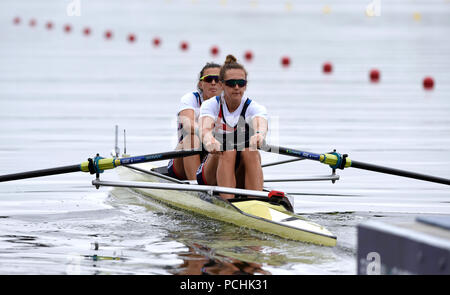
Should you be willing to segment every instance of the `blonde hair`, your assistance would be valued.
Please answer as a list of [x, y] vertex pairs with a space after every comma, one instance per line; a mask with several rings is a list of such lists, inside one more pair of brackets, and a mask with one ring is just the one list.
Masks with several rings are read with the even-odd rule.
[[237, 63], [237, 59], [232, 55], [227, 55], [224, 64], [221, 68], [219, 77], [220, 81], [224, 81], [224, 79], [226, 72], [227, 71], [231, 69], [240, 69], [244, 71], [246, 79], [247, 77], [247, 72], [243, 66], [241, 64]]

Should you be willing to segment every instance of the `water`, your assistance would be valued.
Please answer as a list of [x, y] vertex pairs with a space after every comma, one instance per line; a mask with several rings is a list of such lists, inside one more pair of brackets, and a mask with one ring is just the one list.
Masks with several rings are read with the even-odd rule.
[[[1, 174], [80, 163], [98, 153], [107, 156], [113, 147], [114, 125], [127, 129], [127, 151], [133, 155], [171, 150], [175, 144], [175, 114], [180, 96], [193, 89], [200, 67], [208, 61], [222, 62], [228, 53], [234, 54], [246, 67], [249, 73], [248, 95], [267, 107], [271, 117], [271, 139], [273, 143], [316, 152], [327, 152], [333, 149], [349, 154], [352, 159], [450, 178], [450, 86], [449, 55], [450, 3], [446, 1], [381, 1], [381, 16], [366, 18], [364, 11], [368, 4], [363, 1], [276, 2], [270, 1], [81, 1], [81, 16], [67, 17], [65, 1], [7, 1], [0, 3], [0, 146]], [[364, 221], [409, 222], [420, 214], [450, 214], [448, 190], [445, 186], [347, 168], [338, 182], [270, 184], [275, 188], [297, 193], [295, 211], [325, 226], [338, 236], [338, 247], [327, 248], [279, 239], [168, 208], [125, 190], [95, 189], [90, 184], [92, 176], [84, 174], [63, 175], [0, 184], [0, 274], [191, 274], [202, 273], [315, 274], [356, 274], [356, 225]], [[264, 169], [266, 179], [330, 173], [329, 167], [313, 162], [302, 161]], [[434, 76], [436, 83], [434, 91], [423, 91], [421, 83], [426, 75]], [[368, 83], [368, 70], [380, 68], [382, 80], [377, 84]], [[334, 66], [332, 75], [323, 75], [320, 65], [329, 60]], [[280, 67], [280, 58], [289, 55], [292, 62], [289, 68]], [[263, 163], [285, 158], [262, 153]], [[254, 60], [248, 62], [242, 59], [246, 50], [253, 50]], [[215, 44], [221, 49], [218, 57], [212, 57], [208, 51]], [[183, 53], [178, 46], [183, 39], [189, 42], [189, 50]], [[126, 41], [128, 32], [136, 34], [138, 40], [132, 44]], [[157, 36], [163, 40], [160, 47], [151, 46], [151, 39]], [[113, 38], [107, 42], [102, 34], [108, 29], [113, 31]], [[102, 179], [118, 179], [114, 172], [105, 172]], [[87, 37], [82, 34], [83, 27], [90, 27], [93, 33]], [[66, 35], [62, 26], [72, 24], [72, 32]], [[45, 28], [46, 21], [54, 22], [52, 31]], [[22, 19], [20, 25], [12, 24], [16, 15]], [[28, 25], [32, 18], [37, 19], [35, 28]]]

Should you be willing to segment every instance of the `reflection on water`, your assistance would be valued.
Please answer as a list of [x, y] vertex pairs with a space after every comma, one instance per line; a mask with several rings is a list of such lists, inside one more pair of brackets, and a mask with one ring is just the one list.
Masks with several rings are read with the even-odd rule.
[[355, 272], [353, 257], [352, 224], [360, 220], [351, 214], [344, 214], [340, 217], [324, 214], [308, 215], [307, 218], [320, 223], [336, 232], [341, 242], [334, 248], [323, 247], [287, 240], [239, 227], [168, 207], [156, 201], [127, 189], [116, 188], [101, 198], [105, 208], [98, 210], [85, 210], [62, 213], [44, 213], [3, 216], [0, 223], [0, 273], [17, 274], [205, 274], [330, 274], [343, 273], [350, 274]]
[[270, 272], [263, 270], [261, 264], [243, 261], [233, 258], [215, 254], [216, 257], [211, 257], [210, 254], [213, 250], [204, 246], [196, 244], [193, 244], [188, 247], [189, 251], [185, 253], [180, 253], [179, 257], [185, 261], [174, 274], [179, 275], [243, 275], [262, 274], [267, 275], [271, 274]]

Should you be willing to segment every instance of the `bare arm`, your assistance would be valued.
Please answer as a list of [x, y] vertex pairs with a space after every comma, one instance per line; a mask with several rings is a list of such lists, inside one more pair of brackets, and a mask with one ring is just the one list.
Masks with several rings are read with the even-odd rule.
[[188, 135], [192, 135], [196, 133], [196, 130], [198, 130], [198, 125], [196, 121], [195, 123], [195, 115], [194, 110], [190, 109], [184, 109], [186, 110], [182, 110], [178, 115], [179, 121], [182, 124], [184, 133]]
[[256, 116], [252, 121], [252, 125], [255, 132], [255, 133], [250, 139], [250, 146], [255, 148], [256, 147], [261, 147], [265, 139], [268, 129], [268, 124], [266, 119], [262, 117]]
[[212, 132], [215, 124], [215, 122], [213, 118], [206, 116], [200, 118], [201, 138], [201, 139], [206, 150], [211, 153], [216, 153], [220, 151], [220, 144], [214, 137]]

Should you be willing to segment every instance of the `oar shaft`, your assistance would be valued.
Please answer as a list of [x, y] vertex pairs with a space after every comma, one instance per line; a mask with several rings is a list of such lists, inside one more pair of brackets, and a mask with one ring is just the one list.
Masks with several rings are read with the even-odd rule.
[[155, 161], [166, 160], [173, 159], [171, 158], [186, 157], [196, 155], [201, 153], [203, 151], [197, 150], [187, 150], [183, 151], [172, 151], [145, 155], [125, 158], [121, 158], [120, 161], [120, 165], [125, 165], [142, 163]]
[[447, 179], [439, 177], [408, 171], [392, 168], [380, 166], [368, 163], [364, 163], [352, 160], [352, 164], [351, 167], [361, 169], [377, 172], [405, 177], [410, 178], [426, 181], [449, 185], [450, 185], [450, 179]]
[[320, 161], [320, 157], [321, 155], [319, 154], [308, 152], [298, 150], [284, 147], [280, 146], [266, 145], [262, 147], [262, 150], [269, 152], [276, 153], [284, 155], [291, 156], [299, 158], [313, 160]]
[[450, 185], [450, 179], [428, 175], [392, 168], [380, 166], [372, 164], [355, 161], [347, 157], [345, 158], [345, 162], [341, 162], [341, 166], [339, 163], [343, 158], [334, 153], [317, 154], [315, 153], [307, 152], [279, 146], [265, 145], [261, 149], [268, 152], [277, 153], [304, 159], [314, 160], [329, 165], [334, 169], [339, 168], [341, 169], [350, 167], [399, 176], [448, 185]]
[[[187, 151], [174, 151], [151, 154], [140, 156], [124, 158], [112, 158], [100, 159], [93, 164], [93, 161], [86, 161], [75, 165], [52, 168], [4, 175], [0, 175], [0, 182], [10, 181], [38, 177], [77, 172], [102, 172], [103, 170], [112, 169], [118, 166], [123, 165], [135, 164], [155, 161], [173, 159], [171, 158], [186, 157], [202, 153], [198, 150], [189, 150]], [[96, 170], [92, 171], [94, 165]]]
[[23, 179], [39, 177], [69, 173], [82, 171], [80, 169], [80, 165], [72, 165], [70, 166], [66, 166], [46, 169], [31, 171], [12, 174], [4, 175], [0, 176], [0, 182], [3, 182]]

